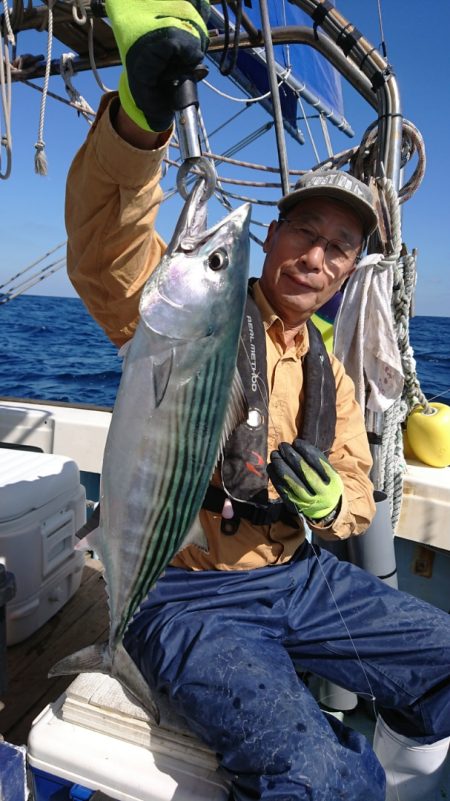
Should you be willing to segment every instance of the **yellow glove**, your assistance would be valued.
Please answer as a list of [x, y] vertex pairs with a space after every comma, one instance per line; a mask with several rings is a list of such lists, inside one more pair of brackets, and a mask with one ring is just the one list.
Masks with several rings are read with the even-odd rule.
[[312, 445], [301, 439], [296, 439], [292, 446], [287, 443], [281, 443], [278, 450], [271, 453], [271, 461], [267, 468], [268, 475], [283, 501], [290, 511], [298, 514], [302, 514], [313, 522], [317, 523], [325, 520], [337, 512], [343, 493], [343, 484], [339, 475], [331, 465], [324, 454]]
[[111, 23], [124, 68], [119, 81], [119, 94], [122, 107], [131, 119], [143, 129], [159, 132], [168, 129], [173, 122], [175, 81], [184, 76], [192, 74], [193, 70], [201, 63], [209, 41], [206, 24], [210, 8], [208, 0], [106, 0], [106, 10]]

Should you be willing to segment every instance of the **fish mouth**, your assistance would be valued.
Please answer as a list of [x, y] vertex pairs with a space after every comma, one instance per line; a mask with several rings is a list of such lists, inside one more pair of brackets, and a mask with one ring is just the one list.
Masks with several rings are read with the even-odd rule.
[[[193, 234], [186, 230], [181, 236], [177, 247], [184, 252], [188, 252], [194, 250], [209, 239], [219, 230], [224, 226], [224, 220], [219, 221], [210, 227], [202, 231]], [[231, 228], [233, 224], [245, 226], [250, 217], [251, 207], [251, 203], [244, 203], [243, 205], [233, 210], [228, 216], [227, 221]]]
[[175, 309], [186, 309], [185, 305], [181, 303], [177, 303], [176, 301], [172, 299], [168, 296], [158, 287], [157, 290], [159, 296], [166, 304]]

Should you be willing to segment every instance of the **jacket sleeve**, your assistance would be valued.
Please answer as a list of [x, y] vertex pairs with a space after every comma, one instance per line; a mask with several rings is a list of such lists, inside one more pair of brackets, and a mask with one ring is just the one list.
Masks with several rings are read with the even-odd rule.
[[343, 366], [335, 357], [331, 357], [331, 363], [336, 382], [336, 409], [337, 415], [335, 441], [327, 458], [341, 476], [344, 486], [344, 493], [339, 514], [333, 523], [327, 529], [308, 524], [323, 538], [329, 540], [344, 539], [364, 532], [370, 524], [375, 513], [375, 505], [373, 497], [373, 486], [369, 476], [372, 465], [372, 460], [361, 409], [355, 398], [353, 382], [346, 373]]
[[116, 93], [110, 93], [103, 98], [95, 121], [85, 142], [74, 158], [67, 178], [65, 215], [68, 238], [67, 263], [69, 278], [91, 314], [114, 343], [120, 346], [132, 336], [137, 324], [140, 293], [145, 282], [158, 263], [165, 249], [165, 244], [154, 229], [155, 221], [162, 194], [159, 184], [162, 160], [165, 154], [165, 146], [156, 150], [142, 150], [132, 147], [115, 132], [110, 119], [110, 108], [116, 101]]

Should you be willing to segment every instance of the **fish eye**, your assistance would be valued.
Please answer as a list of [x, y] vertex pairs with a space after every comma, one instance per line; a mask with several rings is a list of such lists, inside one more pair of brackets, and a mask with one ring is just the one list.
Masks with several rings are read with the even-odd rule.
[[226, 269], [229, 263], [228, 256], [225, 250], [219, 249], [209, 256], [208, 261], [208, 265], [211, 270], [216, 271], [220, 271]]

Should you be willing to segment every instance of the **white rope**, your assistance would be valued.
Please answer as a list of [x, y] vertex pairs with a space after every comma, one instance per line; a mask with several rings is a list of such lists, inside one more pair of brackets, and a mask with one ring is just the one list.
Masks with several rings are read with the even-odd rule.
[[2, 114], [5, 125], [5, 133], [2, 135], [1, 126], [1, 115], [0, 118], [0, 145], [5, 149], [6, 157], [6, 166], [3, 173], [0, 168], [0, 179], [5, 180], [11, 175], [12, 161], [11, 111], [11, 101], [12, 95], [11, 88], [12, 84], [11, 77], [11, 62], [9, 53], [9, 49], [14, 41], [14, 37], [9, 19], [9, 12], [4, 0], [3, 7], [6, 8], [5, 19], [7, 30], [9, 26], [11, 33], [4, 39], [0, 30], [0, 89]]
[[7, 0], [2, 0], [3, 9], [4, 23], [6, 30], [6, 36], [4, 40], [0, 31], [0, 85], [2, 113], [4, 120], [5, 134], [2, 135], [0, 126], [1, 147], [5, 148], [6, 158], [6, 167], [3, 173], [0, 169], [0, 178], [5, 180], [10, 176], [12, 167], [12, 146], [11, 123], [12, 88], [11, 71], [10, 48], [15, 46], [15, 38], [11, 23], [9, 9]]
[[[211, 161], [216, 178], [216, 188], [214, 194], [219, 203], [228, 211], [232, 210], [232, 205], [228, 199], [225, 192], [220, 182], [225, 180], [218, 175], [214, 161]], [[210, 149], [210, 143], [208, 134], [200, 108], [199, 108], [198, 112], [200, 127], [202, 135], [204, 147], [208, 152]], [[264, 243], [250, 230], [249, 234], [251, 239], [261, 246]], [[255, 222], [252, 218], [251, 223]]]
[[[392, 524], [395, 528], [400, 513], [405, 465], [403, 453], [401, 425], [406, 416], [406, 408], [401, 398], [392, 404], [383, 416], [383, 428], [381, 438], [380, 474], [377, 481], [377, 486], [385, 492], [389, 500]], [[386, 178], [380, 178], [377, 183], [386, 206], [387, 216], [389, 221], [388, 240], [387, 245], [388, 253], [373, 269], [394, 271], [400, 257], [402, 244], [400, 207], [398, 195], [391, 180]]]
[[47, 56], [43, 90], [41, 102], [38, 134], [38, 138], [35, 147], [36, 151], [35, 156], [35, 172], [40, 175], [46, 175], [48, 171], [47, 166], [47, 161], [45, 153], [45, 143], [43, 138], [47, 95], [50, 76], [53, 41], [53, 7], [56, 0], [49, 0], [48, 5], [48, 29]]
[[105, 86], [98, 71], [95, 60], [94, 45], [94, 22], [92, 18], [88, 19], [88, 49], [90, 65], [95, 79], [98, 85], [102, 92], [106, 93], [112, 91], [107, 87]]
[[415, 254], [409, 254], [402, 251], [400, 200], [391, 181], [384, 178], [377, 182], [381, 189], [387, 208], [390, 226], [389, 255], [380, 262], [376, 269], [392, 269], [393, 273], [392, 314], [394, 329], [400, 354], [404, 379], [403, 395], [384, 413], [380, 461], [381, 473], [379, 485], [389, 498], [392, 522], [394, 529], [400, 516], [403, 491], [403, 478], [406, 467], [404, 455], [402, 426], [408, 414], [418, 403], [427, 408], [428, 403], [421, 389], [416, 370], [416, 364], [409, 340], [409, 322], [416, 277], [416, 261]]
[[390, 250], [389, 254], [378, 264], [380, 268], [390, 267], [397, 262], [401, 254], [402, 242], [400, 205], [398, 195], [391, 180], [386, 178], [381, 178], [376, 181], [386, 200], [388, 208], [390, 223], [390, 240], [389, 242]]
[[[403, 119], [402, 126], [402, 167], [410, 160], [414, 152], [417, 152], [418, 162], [412, 175], [408, 181], [399, 191], [399, 200], [401, 204], [410, 199], [420, 185], [424, 177], [426, 162], [425, 147], [423, 139], [419, 131], [409, 120]], [[378, 128], [376, 121], [368, 127], [362, 138], [360, 145], [351, 152], [351, 150], [346, 151], [348, 155], [348, 161], [352, 162], [351, 173], [367, 184], [371, 175], [375, 175], [376, 169]]]
[[[224, 98], [238, 103], [245, 103], [247, 104], [259, 102], [271, 96], [271, 92], [270, 90], [266, 93], [257, 97], [251, 98], [239, 98], [228, 94], [220, 90], [212, 84], [205, 79], [203, 79], [202, 84], [204, 84], [214, 92]], [[280, 87], [286, 81], [289, 76], [291, 72], [291, 67], [280, 76], [280, 81], [277, 86]]]
[[319, 118], [326, 147], [329, 159], [333, 157], [334, 153], [328, 128], [327, 123], [326, 115], [320, 112]]
[[61, 55], [60, 60], [60, 74], [63, 79], [66, 91], [70, 99], [75, 107], [90, 124], [91, 122], [90, 117], [95, 116], [95, 112], [88, 103], [81, 95], [72, 83], [72, 79], [75, 73], [73, 66], [73, 59], [75, 58], [75, 54], [70, 52]]
[[1, 158], [0, 161], [0, 179], [5, 180], [10, 176], [12, 167], [12, 147], [11, 124], [11, 104], [12, 96], [11, 87], [12, 83], [11, 78], [11, 67], [8, 43], [3, 38], [0, 31], [0, 88], [2, 115], [4, 119], [5, 134], [2, 134], [0, 123], [1, 148], [4, 148], [6, 156], [6, 168], [1, 172]]
[[400, 515], [403, 485], [403, 475], [406, 468], [403, 443], [402, 425], [413, 408], [420, 403], [426, 410], [429, 404], [421, 389], [416, 370], [416, 363], [413, 351], [409, 341], [409, 320], [416, 278], [416, 254], [405, 253], [398, 259], [394, 269], [393, 282], [394, 286], [392, 303], [393, 317], [402, 364], [404, 379], [404, 387], [402, 396], [394, 405], [385, 416], [382, 443], [382, 461], [385, 473], [384, 482], [384, 490], [391, 500], [391, 512], [393, 527], [397, 524]]
[[389, 500], [392, 525], [394, 530], [399, 520], [403, 493], [403, 478], [406, 467], [403, 447], [402, 424], [405, 419], [407, 411], [405, 402], [400, 397], [384, 414], [384, 422], [381, 447], [381, 462], [383, 469], [380, 483]]
[[321, 161], [320, 160], [319, 154], [316, 146], [312, 132], [305, 110], [300, 93], [297, 98], [301, 109], [303, 116], [304, 121], [307, 129], [311, 144], [317, 162]]
[[92, 18], [88, 18], [85, 5], [84, 6], [83, 0], [73, 0], [72, 11], [72, 15], [75, 22], [81, 26], [87, 26], [87, 36], [89, 61], [93, 75], [98, 85], [102, 92], [106, 93], [112, 91], [105, 86], [98, 71], [95, 60], [94, 45], [94, 22]]
[[413, 349], [409, 341], [409, 323], [416, 281], [416, 254], [414, 250], [411, 254], [405, 253], [398, 261], [394, 275], [393, 303], [399, 348], [400, 350], [405, 381], [403, 396], [407, 406], [408, 413], [419, 404], [426, 409], [429, 403], [421, 389], [416, 369], [416, 362]]
[[4, 21], [7, 33], [7, 38], [9, 43], [13, 46], [15, 45], [15, 37], [12, 28], [10, 20], [10, 15], [7, 0], [2, 0], [4, 16]]

